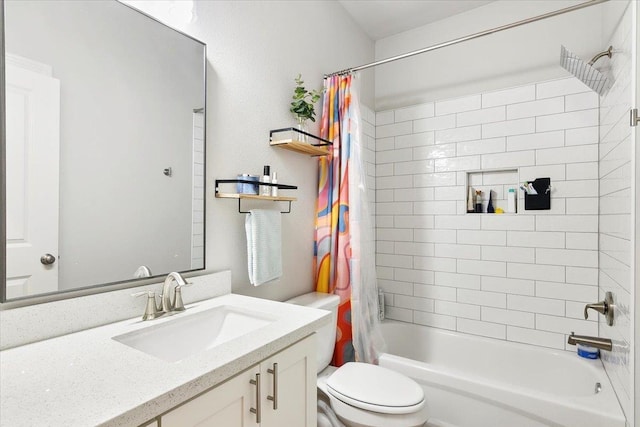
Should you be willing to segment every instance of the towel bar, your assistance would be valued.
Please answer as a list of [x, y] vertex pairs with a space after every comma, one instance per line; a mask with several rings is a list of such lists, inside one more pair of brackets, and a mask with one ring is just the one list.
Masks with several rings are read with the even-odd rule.
[[[291, 204], [292, 200], [280, 200], [281, 201], [287, 201], [288, 203], [288, 210], [284, 211], [281, 210], [280, 213], [282, 214], [286, 214], [291, 212]], [[241, 208], [241, 202], [243, 198], [238, 198], [238, 212], [241, 213], [246, 214], [251, 212], [248, 211], [243, 211]], [[278, 200], [274, 200], [274, 201], [278, 201]]]

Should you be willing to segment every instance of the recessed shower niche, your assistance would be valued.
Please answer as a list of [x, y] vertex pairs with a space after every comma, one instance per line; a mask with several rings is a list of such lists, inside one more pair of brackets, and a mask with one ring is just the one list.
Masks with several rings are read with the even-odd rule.
[[[523, 208], [518, 205], [518, 184], [519, 174], [518, 169], [495, 169], [493, 170], [488, 170], [470, 171], [466, 173], [466, 184], [465, 199], [467, 203], [467, 213], [472, 214], [482, 213], [487, 214], [488, 205], [491, 193], [491, 200], [494, 209], [502, 209], [505, 214], [514, 214]], [[471, 188], [474, 195], [480, 190], [482, 211], [477, 213], [475, 208], [477, 200], [473, 201], [474, 211], [469, 213], [470, 207], [469, 202], [470, 192]], [[509, 212], [508, 207], [508, 194], [510, 189], [514, 189], [516, 202], [516, 208], [515, 212]]]

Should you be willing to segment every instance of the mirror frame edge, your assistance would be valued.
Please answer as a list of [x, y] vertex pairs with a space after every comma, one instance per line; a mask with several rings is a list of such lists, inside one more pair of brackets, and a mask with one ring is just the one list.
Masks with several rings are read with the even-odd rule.
[[[147, 278], [113, 282], [103, 285], [91, 285], [74, 290], [30, 296], [7, 301], [6, 295], [6, 280], [7, 276], [6, 263], [6, 142], [5, 66], [5, 27], [4, 22], [5, 0], [0, 0], [0, 53], [0, 208], [0, 312], [12, 309], [92, 295], [163, 282], [164, 274]], [[203, 212], [205, 219], [203, 226], [204, 243], [203, 252], [203, 264], [201, 268], [180, 273], [186, 278], [212, 273], [207, 270], [206, 259], [206, 201], [207, 189], [206, 166], [206, 145], [207, 128], [206, 123], [207, 101], [207, 44], [200, 40], [173, 27], [138, 9], [122, 2], [117, 2], [201, 44], [203, 48], [203, 83], [205, 122], [203, 134], [204, 143], [203, 150], [205, 162], [203, 196]]]

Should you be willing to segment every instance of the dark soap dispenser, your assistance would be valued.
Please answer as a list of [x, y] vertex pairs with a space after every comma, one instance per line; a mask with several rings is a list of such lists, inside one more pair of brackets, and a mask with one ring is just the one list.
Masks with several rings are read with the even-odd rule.
[[489, 199], [487, 209], [487, 213], [495, 213], [495, 209], [494, 209], [492, 197], [493, 191], [490, 190], [489, 193]]

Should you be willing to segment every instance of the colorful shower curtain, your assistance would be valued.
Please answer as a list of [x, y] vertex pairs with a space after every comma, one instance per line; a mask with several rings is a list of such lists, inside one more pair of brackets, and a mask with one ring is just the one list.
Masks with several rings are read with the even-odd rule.
[[354, 75], [326, 77], [321, 128], [321, 137], [333, 142], [330, 155], [319, 158], [319, 171], [314, 262], [316, 288], [318, 292], [333, 293], [340, 296], [337, 327], [336, 346], [332, 363], [335, 367], [354, 360], [375, 363], [384, 343], [379, 331], [373, 238], [367, 237], [373, 234], [367, 207], [365, 179], [362, 155], [359, 104], [354, 86]]

